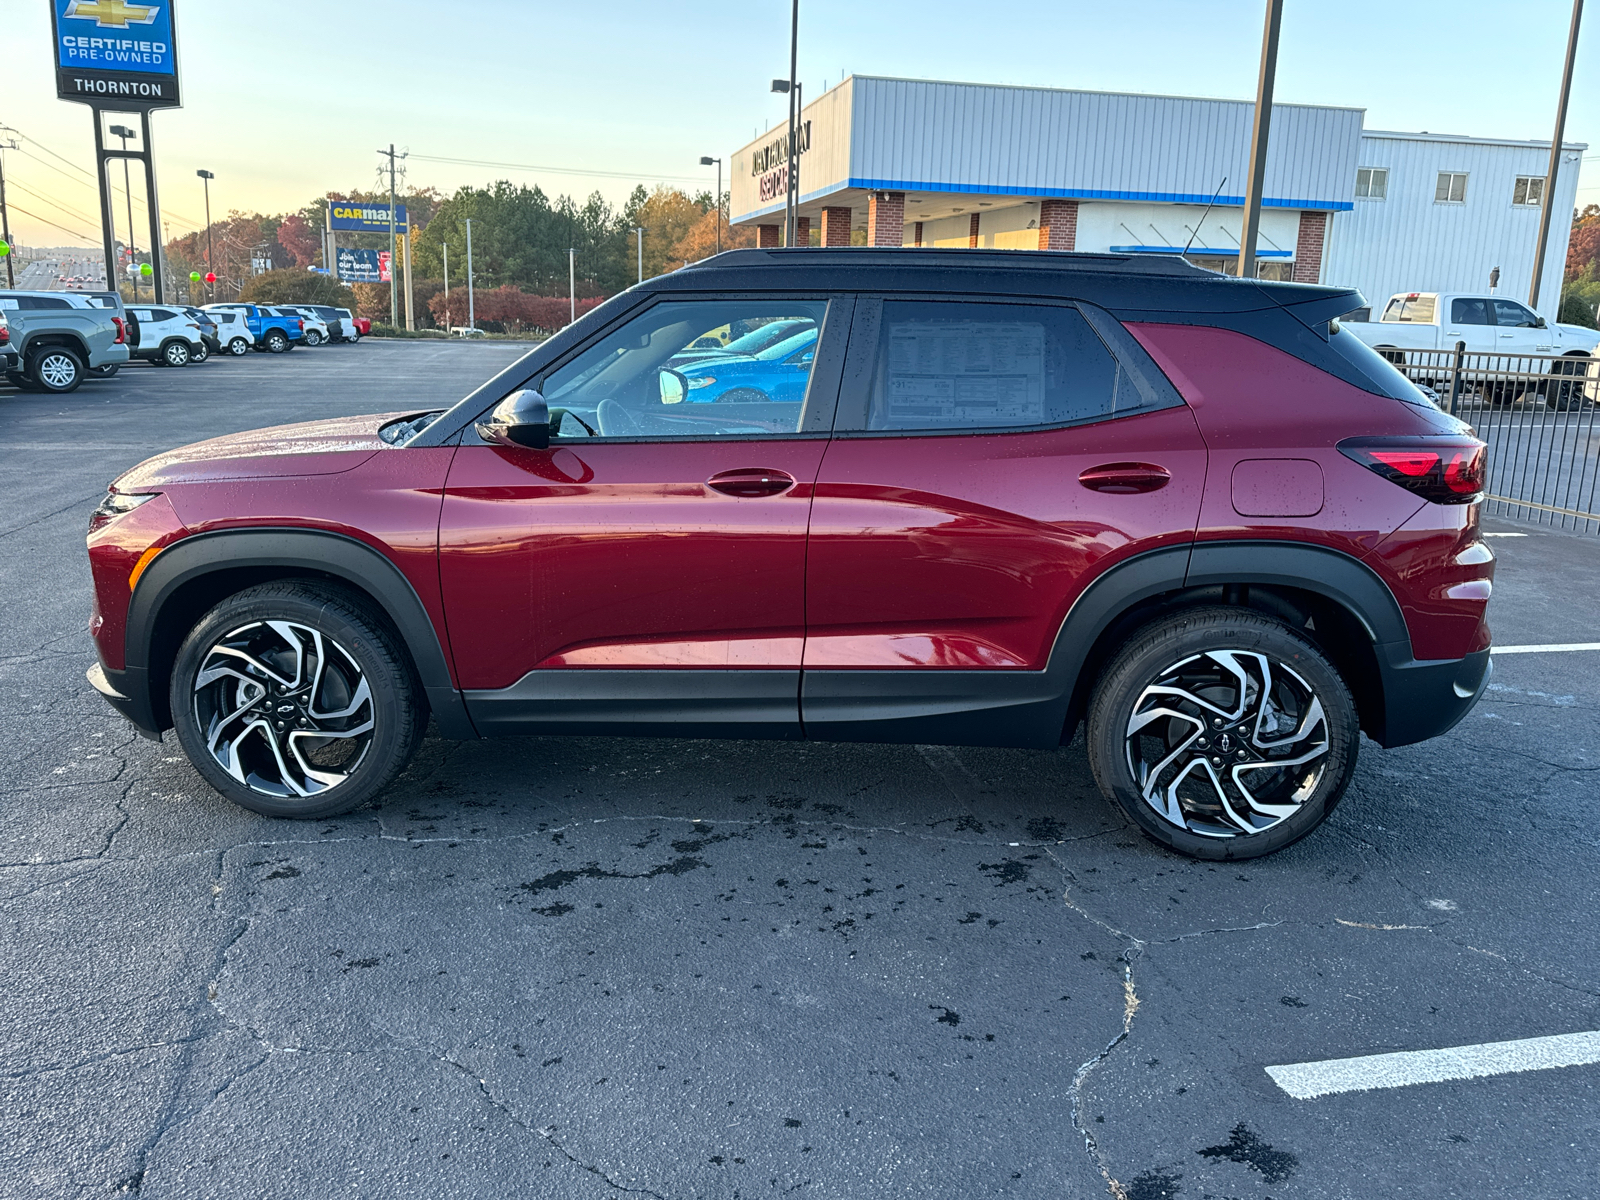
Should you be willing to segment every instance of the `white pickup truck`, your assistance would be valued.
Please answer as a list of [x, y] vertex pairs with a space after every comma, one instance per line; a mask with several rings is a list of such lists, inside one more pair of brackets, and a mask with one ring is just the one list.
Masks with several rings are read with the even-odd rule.
[[[1600, 331], [1570, 324], [1549, 323], [1521, 302], [1501, 296], [1460, 293], [1413, 292], [1395, 294], [1387, 301], [1379, 321], [1339, 323], [1418, 381], [1431, 384], [1450, 366], [1457, 343], [1464, 343], [1466, 355], [1494, 355], [1494, 359], [1474, 358], [1463, 364], [1463, 379], [1487, 382], [1507, 373], [1524, 376], [1515, 387], [1510, 379], [1493, 390], [1528, 391], [1527, 374], [1588, 375], [1600, 338]], [[1543, 361], [1523, 356], [1548, 356], [1575, 361]], [[1560, 392], [1563, 400], [1575, 385], [1566, 385]]]

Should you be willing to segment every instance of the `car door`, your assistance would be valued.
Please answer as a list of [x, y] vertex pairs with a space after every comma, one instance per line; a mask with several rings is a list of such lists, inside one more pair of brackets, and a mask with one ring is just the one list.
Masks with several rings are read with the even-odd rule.
[[1058, 631], [1071, 604], [1098, 573], [1141, 551], [1193, 541], [1207, 458], [1193, 415], [1140, 346], [1107, 312], [1067, 303], [861, 297], [843, 381], [836, 428], [816, 483], [807, 564], [807, 627], [801, 710], [808, 737], [1053, 746], [1060, 735], [1071, 681], [1050, 668]]
[[[1550, 353], [1552, 342], [1547, 330], [1540, 327], [1539, 320], [1531, 310], [1516, 301], [1494, 298], [1491, 302], [1494, 310], [1499, 353], [1521, 355]], [[1525, 365], [1514, 369], [1531, 370], [1531, 366]]]
[[1441, 350], [1453, 352], [1457, 342], [1465, 342], [1468, 353], [1481, 354], [1498, 352], [1497, 328], [1489, 299], [1482, 297], [1455, 297], [1450, 300], [1449, 320], [1446, 325]]
[[[441, 514], [440, 565], [451, 647], [472, 718], [484, 732], [619, 730], [799, 737], [798, 688], [803, 644], [805, 539], [814, 480], [829, 438], [852, 302], [811, 294], [787, 298], [735, 296], [662, 299], [536, 379], [550, 407], [552, 435], [547, 449], [490, 445], [469, 430], [452, 464]], [[821, 331], [822, 344], [806, 388], [792, 399], [701, 401], [669, 360], [709, 332], [730, 324], [740, 329], [800, 318]]]

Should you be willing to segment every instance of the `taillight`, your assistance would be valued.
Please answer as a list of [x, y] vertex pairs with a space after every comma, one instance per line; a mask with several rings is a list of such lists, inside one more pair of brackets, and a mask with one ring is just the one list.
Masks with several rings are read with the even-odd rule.
[[0, 326], [0, 344], [4, 344], [8, 342], [10, 338], [9, 329], [3, 326]]
[[1485, 490], [1487, 473], [1487, 446], [1477, 439], [1456, 437], [1364, 437], [1342, 440], [1337, 447], [1345, 456], [1392, 482], [1434, 503], [1462, 504], [1476, 501]]
[[298, 331], [303, 332], [305, 324], [304, 320], [297, 320], [297, 327]]
[[126, 328], [124, 320], [119, 317], [113, 316], [112, 319], [116, 329], [117, 333], [114, 344], [125, 344], [126, 338]]

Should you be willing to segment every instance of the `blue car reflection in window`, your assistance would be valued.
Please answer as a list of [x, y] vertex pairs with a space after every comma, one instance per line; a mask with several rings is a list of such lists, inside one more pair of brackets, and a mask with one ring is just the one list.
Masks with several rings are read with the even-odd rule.
[[742, 403], [765, 402], [801, 402], [804, 398], [817, 339], [817, 330], [813, 326], [753, 355], [724, 356], [683, 365], [680, 369], [688, 381], [687, 401]]

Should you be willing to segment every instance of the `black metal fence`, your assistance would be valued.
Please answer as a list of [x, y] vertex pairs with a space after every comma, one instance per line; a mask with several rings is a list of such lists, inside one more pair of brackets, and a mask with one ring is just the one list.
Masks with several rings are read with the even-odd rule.
[[1380, 351], [1414, 382], [1433, 392], [1440, 407], [1470, 424], [1489, 447], [1489, 484], [1485, 511], [1589, 533], [1600, 533], [1600, 360], [1583, 356], [1470, 354], [1460, 342], [1454, 351]]

